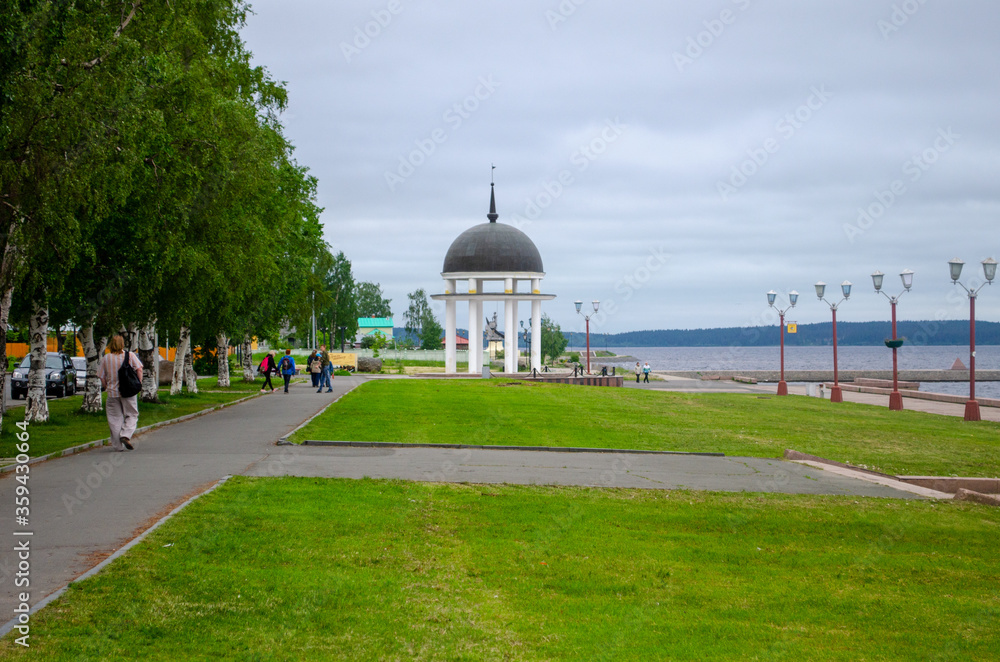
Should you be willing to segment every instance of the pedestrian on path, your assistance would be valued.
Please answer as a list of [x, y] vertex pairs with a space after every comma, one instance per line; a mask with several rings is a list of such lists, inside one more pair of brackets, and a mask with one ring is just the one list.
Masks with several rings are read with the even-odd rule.
[[277, 368], [274, 357], [275, 352], [272, 350], [267, 353], [258, 367], [258, 372], [264, 376], [265, 380], [260, 391], [261, 393], [265, 392], [265, 388], [269, 388], [271, 393], [274, 391], [274, 387], [271, 381], [271, 375], [277, 373]]
[[318, 351], [314, 350], [309, 356], [307, 360], [307, 365], [311, 378], [312, 386], [315, 388], [321, 385], [321, 371], [322, 369], [321, 362]]
[[651, 369], [649, 364], [647, 360], [644, 365], [642, 369], [643, 374], [645, 379], [643, 379], [644, 383], [649, 383], [649, 376]]
[[640, 383], [640, 378], [641, 370], [640, 363], [637, 361], [634, 369], [636, 377], [636, 383]]
[[319, 354], [321, 365], [320, 381], [317, 393], [321, 392], [324, 385], [327, 387], [327, 393], [332, 392], [331, 375], [332, 371], [332, 367], [328, 352], [327, 352], [324, 344], [320, 346]]
[[284, 382], [284, 393], [288, 393], [289, 386], [291, 377], [296, 373], [296, 367], [294, 359], [291, 355], [291, 348], [285, 350], [285, 355], [281, 360], [279, 366]]
[[134, 450], [130, 440], [136, 429], [138, 421], [137, 394], [124, 398], [120, 396], [118, 372], [126, 359], [136, 371], [139, 379], [142, 380], [142, 363], [135, 354], [124, 350], [124, 338], [120, 335], [114, 335], [109, 343], [108, 348], [109, 352], [103, 356], [99, 364], [98, 375], [107, 393], [105, 408], [110, 432], [112, 451]]

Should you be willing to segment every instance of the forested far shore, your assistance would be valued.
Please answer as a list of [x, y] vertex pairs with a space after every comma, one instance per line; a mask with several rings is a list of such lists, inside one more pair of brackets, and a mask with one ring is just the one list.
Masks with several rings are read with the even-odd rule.
[[[591, 348], [616, 347], [706, 347], [729, 346], [763, 346], [778, 345], [780, 341], [780, 328], [776, 325], [764, 327], [735, 327], [700, 329], [674, 329], [644, 330], [613, 334], [590, 333]], [[969, 320], [924, 321], [898, 321], [897, 334], [913, 345], [969, 345]], [[866, 322], [837, 322], [838, 344], [848, 346], [881, 345], [885, 339], [891, 337], [891, 324], [887, 321]], [[785, 333], [785, 344], [803, 346], [832, 345], [831, 323], [797, 324], [797, 333]], [[980, 345], [1000, 345], [1000, 322], [976, 321], [976, 342]], [[576, 347], [586, 344], [585, 333], [563, 331], [570, 345]]]

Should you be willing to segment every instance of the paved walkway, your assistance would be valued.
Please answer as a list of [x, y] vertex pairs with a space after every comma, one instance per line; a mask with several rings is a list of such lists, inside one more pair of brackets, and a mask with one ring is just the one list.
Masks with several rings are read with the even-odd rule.
[[[913, 494], [797, 464], [765, 459], [610, 453], [572, 453], [422, 448], [382, 449], [276, 446], [275, 441], [324, 408], [331, 401], [364, 381], [362, 377], [336, 378], [332, 394], [318, 394], [306, 385], [293, 385], [291, 395], [277, 392], [183, 423], [155, 430], [135, 438], [136, 451], [115, 454], [107, 447], [34, 465], [31, 470], [31, 605], [68, 583], [144, 530], [177, 505], [229, 474], [405, 478], [416, 480], [549, 484], [833, 494], [912, 498]], [[12, 580], [18, 564], [10, 543], [0, 555], [0, 623], [13, 613], [15, 590]], [[0, 479], [0, 521], [11, 532], [16, 483], [10, 474]]]
[[[917, 498], [916, 494], [803, 465], [774, 459], [666, 454], [645, 454], [606, 452], [564, 452], [420, 447], [406, 448], [293, 446], [278, 458], [283, 474], [309, 477], [394, 478], [409, 480], [536, 485], [564, 485], [661, 489], [684, 489], [737, 492], [741, 491], [864, 496], [899, 498]], [[274, 467], [260, 464], [246, 472], [250, 475], [273, 475]]]
[[[35, 532], [31, 539], [31, 604], [68, 583], [155, 522], [187, 498], [204, 490], [226, 475], [246, 473], [267, 465], [283, 449], [274, 442], [363, 380], [359, 377], [336, 377], [333, 393], [318, 394], [306, 384], [293, 384], [288, 396], [279, 391], [189, 421], [161, 428], [135, 438], [135, 452], [113, 453], [106, 447], [33, 465], [29, 481], [31, 500], [30, 529]], [[6, 540], [0, 560], [0, 575], [3, 579], [0, 595], [0, 623], [12, 614], [16, 590], [12, 579], [18, 562], [10, 544], [16, 482], [9, 473], [0, 479], [0, 519]]]

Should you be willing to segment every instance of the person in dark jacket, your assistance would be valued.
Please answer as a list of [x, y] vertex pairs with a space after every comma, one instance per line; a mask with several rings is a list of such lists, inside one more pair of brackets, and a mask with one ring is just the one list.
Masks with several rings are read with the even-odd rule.
[[285, 354], [279, 363], [279, 368], [283, 378], [284, 384], [284, 393], [288, 393], [289, 385], [292, 375], [296, 374], [296, 367], [294, 359], [291, 355], [291, 348], [285, 350]]
[[267, 353], [258, 367], [258, 372], [265, 377], [265, 381], [261, 389], [261, 393], [265, 392], [265, 388], [269, 388], [271, 393], [275, 390], [271, 380], [271, 375], [277, 373], [277, 368], [274, 357], [274, 351], [272, 350]]

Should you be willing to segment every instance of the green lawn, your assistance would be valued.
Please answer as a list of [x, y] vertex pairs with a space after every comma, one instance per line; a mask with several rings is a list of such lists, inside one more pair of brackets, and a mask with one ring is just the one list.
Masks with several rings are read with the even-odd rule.
[[805, 396], [772, 397], [749, 394], [685, 394], [628, 389], [511, 382], [500, 380], [388, 380], [368, 382], [346, 395], [296, 435], [292, 440], [394, 441], [539, 446], [564, 446], [722, 452], [731, 456], [778, 457], [788, 448], [893, 474], [980, 476], [1000, 476], [1000, 424], [988, 422], [968, 423], [959, 418], [910, 411], [894, 412], [882, 407], [849, 403], [836, 404]]
[[0, 659], [46, 660], [123, 659], [160, 660], [410, 660], [603, 660], [995, 660], [1000, 644], [998, 588], [1000, 510], [968, 504], [831, 497], [697, 493], [674, 491], [425, 484], [398, 481], [234, 478], [213, 494], [201, 498], [96, 577], [71, 587], [67, 594], [31, 619], [31, 649], [18, 648], [9, 634], [0, 645]]
[[[92, 441], [107, 438], [109, 434], [105, 413], [89, 414], [81, 411], [82, 395], [48, 401], [50, 420], [44, 424], [30, 424], [31, 456], [36, 457]], [[254, 384], [247, 384], [234, 379], [230, 388], [218, 388], [216, 377], [198, 380], [199, 394], [184, 393], [174, 396], [169, 395], [169, 387], [159, 389], [160, 404], [139, 403], [139, 423], [140, 427], [190, 414], [247, 396], [259, 391], [261, 380]], [[14, 457], [13, 444], [16, 422], [23, 421], [24, 407], [10, 408], [3, 418], [2, 437], [4, 441], [0, 447], [0, 457]]]

